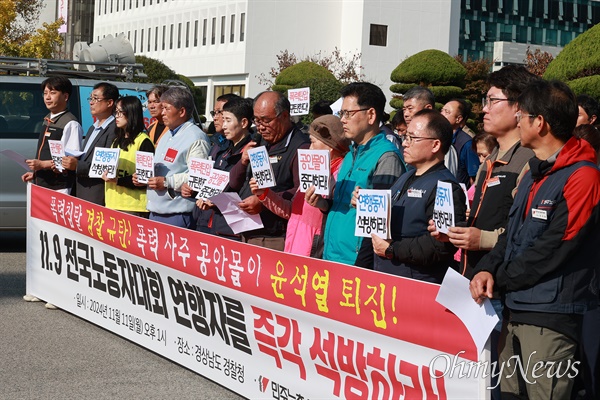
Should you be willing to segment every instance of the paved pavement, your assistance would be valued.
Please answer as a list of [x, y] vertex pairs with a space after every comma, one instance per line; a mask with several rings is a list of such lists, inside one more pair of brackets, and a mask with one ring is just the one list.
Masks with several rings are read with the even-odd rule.
[[238, 395], [203, 377], [110, 332], [61, 310], [53, 311], [45, 309], [44, 303], [28, 303], [21, 300], [25, 290], [25, 233], [0, 233], [0, 399], [84, 399], [88, 400], [113, 399], [242, 399]]

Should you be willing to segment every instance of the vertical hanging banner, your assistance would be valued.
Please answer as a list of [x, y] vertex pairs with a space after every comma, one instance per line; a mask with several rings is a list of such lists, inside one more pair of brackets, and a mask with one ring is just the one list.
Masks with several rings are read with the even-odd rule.
[[136, 343], [202, 375], [245, 397], [255, 399], [336, 399], [355, 398], [484, 399], [487, 395], [484, 376], [471, 372], [473, 366], [481, 365], [475, 345], [467, 329], [457, 317], [435, 301], [440, 286], [335, 263], [293, 255], [159, 223], [109, 209], [43, 188], [29, 184], [27, 274], [27, 292]]
[[290, 103], [290, 115], [295, 116], [308, 115], [310, 106], [310, 90], [309, 86], [304, 88], [294, 89], [288, 89], [288, 99]]
[[62, 18], [64, 22], [58, 29], [58, 33], [67, 33], [68, 29], [67, 25], [68, 23], [68, 13], [69, 15], [68, 9], [69, 7], [68, 0], [59, 0], [58, 3], [58, 19]]

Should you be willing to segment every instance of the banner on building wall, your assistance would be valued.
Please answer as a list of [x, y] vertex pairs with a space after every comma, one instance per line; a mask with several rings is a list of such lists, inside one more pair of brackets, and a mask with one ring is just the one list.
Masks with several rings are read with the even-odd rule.
[[125, 214], [30, 184], [29, 191], [27, 273], [27, 292], [160, 354], [248, 398], [305, 399], [330, 398], [377, 398], [480, 399], [486, 397], [480, 376], [458, 374], [456, 366], [472, 365], [478, 360], [476, 348], [467, 330], [457, 317], [435, 301], [439, 286], [335, 263], [292, 255], [174, 227]]
[[64, 22], [58, 29], [58, 33], [67, 33], [68, 13], [68, 0], [59, 0], [58, 3], [58, 19], [62, 18]]

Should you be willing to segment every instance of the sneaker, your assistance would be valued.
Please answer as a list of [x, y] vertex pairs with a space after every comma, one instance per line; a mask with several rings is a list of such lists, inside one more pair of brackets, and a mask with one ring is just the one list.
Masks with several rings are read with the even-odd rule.
[[41, 301], [40, 299], [32, 295], [28, 294], [27, 294], [23, 296], [23, 300], [27, 301], [28, 302], [37, 302]]
[[50, 310], [54, 310], [59, 309], [56, 306], [50, 303], [46, 303], [45, 308]]

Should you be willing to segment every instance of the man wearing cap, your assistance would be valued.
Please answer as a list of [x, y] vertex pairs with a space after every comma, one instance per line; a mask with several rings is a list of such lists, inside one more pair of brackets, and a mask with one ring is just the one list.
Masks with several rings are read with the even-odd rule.
[[[253, 194], [257, 195], [264, 206], [282, 218], [289, 219], [287, 228], [284, 252], [289, 253], [320, 258], [323, 250], [322, 232], [323, 224], [323, 213], [329, 209], [325, 199], [314, 207], [304, 200], [310, 198], [315, 192], [315, 186], [308, 187], [307, 193], [297, 192], [292, 200], [287, 200], [282, 196], [272, 191], [266, 191], [259, 188], [253, 178], [250, 183]], [[344, 136], [342, 124], [338, 117], [331, 115], [324, 115], [314, 120], [309, 127], [309, 131], [311, 144], [309, 149], [316, 150], [328, 150], [330, 155], [330, 189], [332, 193], [344, 155], [348, 152], [349, 142]]]

